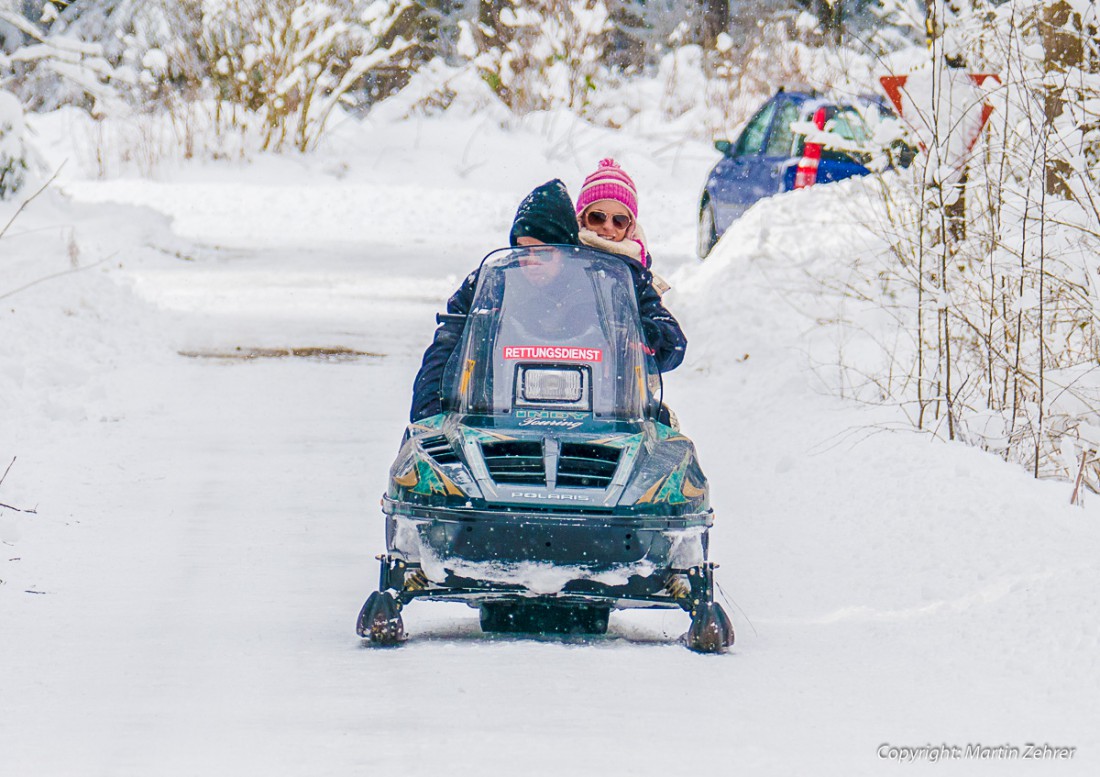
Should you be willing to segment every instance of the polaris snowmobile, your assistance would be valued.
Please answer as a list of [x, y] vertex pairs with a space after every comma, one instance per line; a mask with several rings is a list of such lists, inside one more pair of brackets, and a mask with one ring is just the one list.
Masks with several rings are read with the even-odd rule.
[[369, 596], [358, 617], [357, 634], [375, 645], [393, 645], [406, 639], [401, 611], [414, 600], [460, 601], [479, 609], [481, 627], [486, 632], [605, 633], [610, 610], [630, 607], [679, 608], [691, 614], [686, 646], [700, 652], [725, 652], [735, 639], [730, 619], [714, 597], [714, 564], [708, 560], [708, 538], [713, 519], [707, 482], [690, 439], [660, 421], [662, 406], [654, 394], [660, 378], [643, 339], [631, 270], [620, 257], [575, 246], [541, 246], [495, 251], [483, 260], [472, 307], [444, 379], [443, 413], [408, 425], [381, 504], [385, 515], [387, 552], [380, 556], [380, 589]]

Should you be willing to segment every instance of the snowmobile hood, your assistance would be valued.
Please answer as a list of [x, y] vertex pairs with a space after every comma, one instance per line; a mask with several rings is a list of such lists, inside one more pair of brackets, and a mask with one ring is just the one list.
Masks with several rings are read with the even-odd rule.
[[568, 510], [615, 515], [683, 515], [709, 512], [709, 489], [691, 441], [673, 429], [651, 421], [577, 424], [575, 418], [535, 418], [559, 423], [548, 425], [524, 425], [525, 416], [506, 424], [500, 419], [442, 414], [411, 425], [391, 473], [389, 498], [414, 504], [464, 509]]

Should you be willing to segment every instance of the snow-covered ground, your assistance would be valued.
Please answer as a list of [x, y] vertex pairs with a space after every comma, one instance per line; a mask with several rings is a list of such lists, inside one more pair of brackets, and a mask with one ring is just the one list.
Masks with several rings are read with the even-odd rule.
[[[810, 363], [829, 364], [830, 334], [813, 328], [815, 296], [804, 288], [807, 269], [879, 249], [879, 239], [858, 224], [858, 182], [800, 192], [759, 205], [733, 228], [704, 265], [693, 258], [695, 198], [715, 153], [702, 144], [591, 129], [564, 115], [537, 115], [507, 133], [487, 118], [346, 121], [318, 155], [165, 169], [157, 179], [97, 179], [81, 122], [63, 112], [33, 120], [36, 147], [51, 170], [67, 158], [56, 189], [32, 202], [0, 242], [0, 477], [0, 556], [0, 774], [19, 776], [415, 774], [652, 775], [660, 774], [857, 775], [928, 769], [947, 774], [1094, 775], [1100, 765], [1100, 498], [1072, 508], [1068, 483], [1040, 482], [980, 451], [900, 431], [895, 411], [857, 406], [823, 393]], [[739, 640], [728, 656], [696, 656], [678, 644], [687, 616], [664, 611], [613, 613], [608, 637], [584, 641], [489, 637], [479, 631], [476, 611], [456, 605], [417, 603], [404, 612], [411, 641], [397, 650], [365, 649], [354, 633], [354, 616], [377, 580], [373, 556], [385, 546], [378, 501], [406, 419], [411, 380], [445, 298], [484, 252], [502, 243], [518, 200], [536, 184], [560, 175], [573, 190], [603, 156], [615, 156], [636, 179], [657, 269], [675, 285], [666, 300], [689, 336], [688, 360], [666, 380], [668, 399], [700, 451], [718, 517], [711, 550]], [[1017, 759], [915, 755], [918, 764], [898, 764], [907, 747], [1017, 747]], [[353, 348], [359, 358], [224, 358], [260, 348]], [[1076, 748], [1069, 760], [1025, 760], [1028, 743]]]

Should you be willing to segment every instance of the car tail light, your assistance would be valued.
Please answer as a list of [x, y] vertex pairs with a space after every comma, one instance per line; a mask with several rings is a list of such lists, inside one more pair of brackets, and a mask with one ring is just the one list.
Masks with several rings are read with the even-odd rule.
[[[806, 142], [804, 146], [803, 156], [799, 162], [797, 169], [793, 188], [798, 189], [812, 186], [816, 181], [822, 150], [822, 144]], [[826, 109], [822, 106], [814, 114], [813, 121], [818, 130], [824, 130], [826, 119]]]

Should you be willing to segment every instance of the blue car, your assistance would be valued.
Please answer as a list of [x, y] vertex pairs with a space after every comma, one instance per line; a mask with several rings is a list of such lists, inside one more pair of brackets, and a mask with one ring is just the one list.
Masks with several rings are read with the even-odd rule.
[[[781, 192], [869, 174], [870, 134], [859, 112], [853, 106], [838, 103], [807, 92], [787, 91], [781, 88], [749, 121], [735, 142], [717, 140], [714, 147], [724, 155], [710, 172], [702, 193], [699, 209], [698, 254], [704, 259], [727, 228], [758, 200]], [[807, 132], [813, 139], [822, 139], [813, 130], [829, 133], [829, 143], [807, 142]]]

